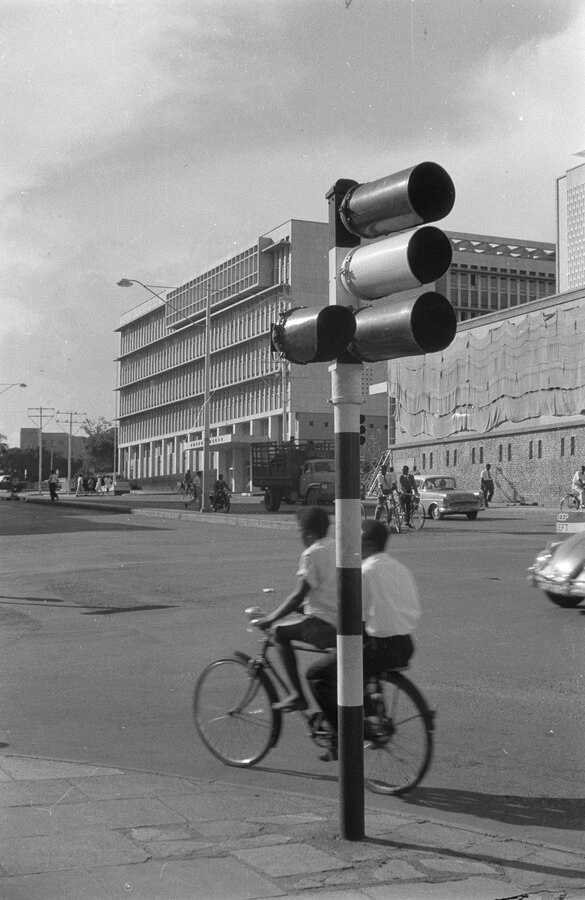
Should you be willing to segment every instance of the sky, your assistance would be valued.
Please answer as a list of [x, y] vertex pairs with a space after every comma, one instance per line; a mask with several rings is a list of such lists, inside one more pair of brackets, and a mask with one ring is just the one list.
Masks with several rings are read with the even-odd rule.
[[574, 155], [585, 148], [585, 4], [577, 0], [63, 0], [0, 0], [0, 291], [0, 433], [18, 447], [20, 427], [37, 427], [42, 408], [47, 431], [69, 431], [69, 418], [114, 419], [119, 316], [151, 296], [141, 287], [119, 288], [121, 277], [152, 285], [177, 286], [254, 243], [257, 237], [291, 218], [327, 221], [326, 190], [341, 177], [367, 182], [429, 159], [445, 167], [456, 185], [457, 202], [441, 227], [520, 240], [556, 241], [556, 179], [584, 160]]

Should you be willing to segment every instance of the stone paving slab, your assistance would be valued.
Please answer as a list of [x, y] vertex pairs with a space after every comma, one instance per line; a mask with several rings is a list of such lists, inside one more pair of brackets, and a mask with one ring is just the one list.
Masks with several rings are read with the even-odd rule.
[[108, 897], [128, 897], [134, 900], [256, 900], [283, 896], [284, 892], [275, 887], [273, 883], [233, 859], [205, 859], [172, 861], [163, 863], [149, 862], [140, 866], [117, 866], [107, 870], [100, 870], [94, 873], [100, 884], [109, 891]]
[[413, 812], [385, 813], [378, 809], [366, 811], [366, 837], [361, 841], [346, 841], [339, 837], [338, 806], [334, 801], [225, 783], [204, 782], [145, 772], [126, 772], [76, 764], [0, 756], [0, 799], [4, 793], [4, 804], [0, 804], [0, 899], [5, 900], [101, 900], [130, 897], [140, 900], [260, 900], [279, 897], [330, 900], [510, 900], [529, 895], [532, 900], [585, 900], [585, 855], [568, 848], [545, 846], [531, 839], [520, 841], [466, 826], [450, 825]]
[[95, 878], [92, 873], [82, 870], [69, 870], [65, 872], [46, 872], [36, 875], [24, 875], [2, 880], [2, 900], [112, 900], [112, 896]]
[[[55, 833], [32, 837], [18, 837], [0, 841], [0, 867], [10, 875], [46, 872], [67, 869], [77, 869], [96, 866], [111, 866], [123, 863], [141, 863], [147, 860], [147, 854], [122, 834], [104, 829], [97, 831], [88, 830], [81, 833], [68, 833], [65, 838], [63, 834]], [[3, 887], [0, 887], [0, 896], [3, 896]]]

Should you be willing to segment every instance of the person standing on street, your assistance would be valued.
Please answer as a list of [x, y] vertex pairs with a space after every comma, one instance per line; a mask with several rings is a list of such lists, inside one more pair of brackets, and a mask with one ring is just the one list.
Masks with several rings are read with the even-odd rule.
[[489, 502], [491, 502], [494, 492], [494, 484], [491, 472], [491, 466], [488, 462], [483, 470], [482, 470], [480, 478], [481, 492], [483, 494], [485, 507], [489, 507]]
[[580, 508], [584, 509], [585, 491], [585, 466], [582, 465], [580, 469], [576, 471], [572, 478], [571, 489], [574, 492], [579, 495], [580, 504]]
[[50, 475], [48, 481], [51, 502], [58, 500], [58, 496], [57, 489], [59, 483], [59, 479], [57, 475], [54, 470], [50, 470]]
[[195, 503], [198, 507], [200, 511], [202, 507], [202, 471], [197, 471], [193, 477], [193, 485], [194, 499]]
[[377, 503], [375, 513], [375, 519], [380, 520], [382, 509], [385, 497], [390, 495], [392, 492], [397, 490], [397, 479], [393, 467], [388, 468], [386, 464], [382, 464], [376, 477], [377, 499]]
[[417, 494], [417, 489], [414, 477], [409, 471], [409, 466], [404, 465], [402, 471], [399, 481], [399, 489], [401, 496], [401, 501], [405, 515], [405, 523], [409, 528], [413, 528], [411, 519], [413, 499]]

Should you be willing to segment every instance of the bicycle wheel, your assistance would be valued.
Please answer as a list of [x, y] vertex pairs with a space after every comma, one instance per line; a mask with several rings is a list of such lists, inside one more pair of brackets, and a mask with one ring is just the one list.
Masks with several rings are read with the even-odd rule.
[[271, 707], [279, 699], [272, 683], [262, 670], [253, 670], [250, 657], [238, 653], [232, 657], [217, 660], [203, 669], [196, 683], [193, 699], [193, 715], [196, 728], [204, 744], [211, 753], [227, 765], [242, 767], [249, 767], [260, 761], [276, 743], [280, 732], [281, 722], [280, 712]]
[[433, 724], [434, 714], [429, 709], [422, 695], [412, 682], [397, 672], [390, 672], [380, 683], [381, 694], [377, 698], [377, 715], [365, 719], [366, 738], [364, 748], [364, 765], [365, 783], [370, 791], [384, 794], [401, 795], [411, 790], [422, 780], [430, 765], [433, 749]]
[[424, 525], [425, 517], [423, 508], [420, 503], [413, 506], [411, 513], [411, 523], [416, 530], [420, 530]]
[[560, 509], [564, 511], [573, 510], [578, 510], [580, 507], [580, 503], [578, 497], [571, 493], [564, 495], [561, 501], [560, 505]]

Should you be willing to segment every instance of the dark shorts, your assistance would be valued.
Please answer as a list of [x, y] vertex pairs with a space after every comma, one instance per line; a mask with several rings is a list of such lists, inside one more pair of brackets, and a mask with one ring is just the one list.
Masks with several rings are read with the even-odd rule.
[[288, 624], [275, 624], [274, 631], [276, 640], [283, 639], [289, 641], [299, 641], [310, 644], [320, 649], [326, 649], [336, 646], [336, 627], [314, 616], [307, 616], [298, 621]]
[[402, 668], [407, 666], [414, 652], [414, 644], [411, 636], [407, 634], [383, 638], [369, 637], [364, 641], [364, 678], [380, 673], [393, 668]]

